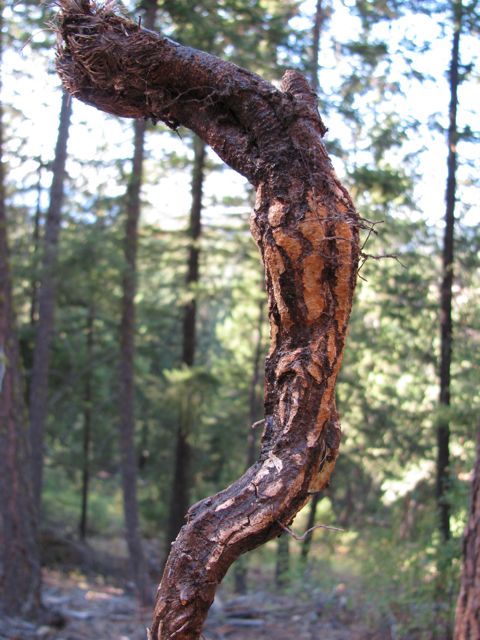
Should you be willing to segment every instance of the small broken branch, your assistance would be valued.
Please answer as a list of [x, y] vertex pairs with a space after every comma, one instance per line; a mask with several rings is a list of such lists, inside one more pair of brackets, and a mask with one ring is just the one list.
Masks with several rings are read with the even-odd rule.
[[297, 541], [301, 542], [305, 540], [314, 530], [320, 529], [325, 529], [340, 532], [346, 531], [343, 529], [331, 526], [330, 525], [318, 524], [308, 529], [301, 535], [295, 533], [292, 529], [280, 522], [278, 522], [281, 528]]

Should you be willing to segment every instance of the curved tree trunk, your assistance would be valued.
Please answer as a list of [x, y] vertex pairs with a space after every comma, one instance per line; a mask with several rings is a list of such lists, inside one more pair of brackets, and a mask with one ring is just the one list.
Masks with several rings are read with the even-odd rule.
[[178, 44], [113, 13], [110, 5], [97, 9], [86, 0], [63, 0], [59, 28], [62, 39], [57, 66], [66, 88], [79, 99], [120, 116], [159, 119], [176, 128], [180, 123], [192, 129], [230, 165], [248, 178], [257, 190], [256, 205], [251, 220], [251, 231], [259, 247], [265, 267], [272, 343], [266, 363], [265, 398], [265, 427], [259, 459], [243, 476], [223, 491], [192, 506], [173, 546], [158, 590], [151, 638], [184, 640], [198, 638], [217, 587], [231, 563], [242, 554], [279, 535], [313, 493], [327, 484], [338, 453], [340, 428], [334, 402], [335, 385], [342, 358], [357, 271], [359, 220], [349, 196], [337, 179], [321, 139], [325, 131], [316, 106], [316, 98], [305, 79], [298, 72], [286, 71], [280, 91], [254, 74], [208, 54]]

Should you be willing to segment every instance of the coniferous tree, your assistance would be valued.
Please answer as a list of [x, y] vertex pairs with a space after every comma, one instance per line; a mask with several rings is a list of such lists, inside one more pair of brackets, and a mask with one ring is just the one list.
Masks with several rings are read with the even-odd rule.
[[42, 262], [38, 295], [38, 319], [36, 326], [32, 368], [30, 376], [29, 387], [30, 437], [32, 459], [32, 475], [36, 508], [40, 514], [43, 479], [44, 435], [48, 409], [49, 376], [51, 357], [51, 347], [54, 334], [54, 319], [56, 300], [58, 252], [66, 170], [67, 148], [72, 107], [71, 97], [64, 91], [62, 97], [58, 133], [52, 170], [53, 174], [51, 183], [49, 208], [46, 215]]
[[[0, 103], [0, 449], [2, 453], [2, 462], [0, 466], [0, 610], [4, 615], [17, 616], [34, 616], [39, 613], [41, 577], [39, 551], [37, 537], [37, 520], [31, 482], [27, 422], [27, 416], [24, 400], [19, 346], [16, 332], [7, 236], [7, 217], [5, 197], [5, 180], [3, 159], [3, 107]], [[3, 51], [3, 1], [0, 6], [0, 65]]]
[[[134, 435], [135, 429], [134, 394], [135, 306], [137, 267], [138, 228], [141, 209], [141, 190], [144, 171], [143, 167], [146, 126], [146, 121], [138, 119], [134, 125], [134, 147], [131, 173], [126, 196], [126, 218], [124, 248], [125, 262], [122, 284], [123, 289], [120, 334], [119, 428], [124, 512], [126, 536], [129, 551], [131, 571], [140, 601], [144, 604], [151, 602], [152, 596], [147, 565], [143, 550], [140, 528], [137, 492], [137, 460]], [[157, 7], [157, 0], [148, 0], [145, 4], [145, 27], [153, 30]]]
[[79, 535], [81, 540], [85, 540], [87, 535], [88, 511], [88, 505], [90, 478], [90, 463], [92, 440], [93, 396], [93, 385], [92, 380], [93, 376], [94, 356], [94, 340], [95, 308], [92, 301], [88, 301], [86, 312], [85, 340], [86, 368], [84, 379], [83, 438], [82, 482], [81, 499], [81, 512], [79, 524]]
[[437, 467], [436, 490], [441, 535], [446, 542], [450, 537], [450, 508], [448, 494], [449, 485], [450, 443], [450, 426], [447, 414], [451, 399], [451, 371], [453, 330], [452, 315], [452, 292], [454, 273], [454, 237], [455, 217], [457, 150], [459, 136], [457, 124], [458, 91], [460, 80], [459, 70], [460, 60], [460, 39], [462, 30], [463, 12], [463, 0], [454, 0], [451, 4], [453, 31], [452, 47], [449, 74], [450, 101], [449, 109], [447, 177], [445, 223], [442, 256], [443, 260], [442, 277], [440, 292], [440, 321], [441, 337], [439, 373], [440, 381], [439, 403], [444, 410], [437, 424]]
[[[197, 313], [196, 290], [199, 280], [199, 266], [203, 185], [205, 176], [206, 144], [195, 135], [193, 144], [194, 150], [192, 181], [192, 200], [189, 225], [189, 242], [186, 278], [185, 282], [189, 299], [183, 310], [182, 335], [182, 356], [181, 361], [183, 366], [190, 368], [195, 364], [195, 355], [197, 347], [196, 326]], [[181, 413], [176, 436], [174, 470], [169, 518], [166, 542], [166, 548], [167, 554], [183, 523], [190, 501], [189, 490], [191, 482], [191, 448], [189, 439], [192, 428], [191, 420], [192, 412], [188, 410]]]

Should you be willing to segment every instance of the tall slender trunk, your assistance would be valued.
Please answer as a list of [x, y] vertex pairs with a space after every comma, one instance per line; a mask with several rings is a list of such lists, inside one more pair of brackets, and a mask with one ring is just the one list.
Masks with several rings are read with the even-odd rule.
[[443, 248], [443, 269], [440, 293], [440, 328], [441, 336], [440, 375], [440, 391], [439, 398], [440, 406], [443, 411], [437, 425], [437, 470], [436, 493], [439, 516], [439, 526], [442, 537], [446, 542], [450, 537], [450, 506], [448, 497], [450, 453], [449, 449], [450, 433], [450, 425], [447, 411], [450, 404], [450, 390], [452, 346], [452, 289], [454, 270], [454, 239], [457, 151], [458, 134], [457, 127], [457, 115], [459, 76], [460, 42], [463, 9], [461, 0], [457, 0], [453, 3], [454, 31], [449, 75], [450, 89], [447, 172], [446, 209]]
[[[319, 72], [320, 66], [319, 62], [320, 52], [320, 46], [322, 29], [325, 19], [325, 10], [322, 0], [317, 0], [313, 26], [312, 49], [311, 72], [311, 85], [314, 92], [318, 94], [319, 88]], [[308, 533], [308, 530], [312, 529], [315, 523], [316, 512], [318, 503], [321, 497], [319, 493], [315, 493], [311, 500], [308, 520], [306, 530], [307, 532], [302, 547], [301, 556], [304, 563], [307, 559], [311, 544], [313, 532]]]
[[480, 424], [477, 429], [477, 443], [476, 458], [471, 488], [471, 498], [468, 523], [465, 530], [463, 542], [463, 563], [460, 584], [460, 591], [457, 603], [454, 638], [456, 640], [472, 640], [480, 637], [480, 619], [479, 615], [480, 601], [480, 477]]
[[[122, 286], [123, 292], [120, 331], [119, 407], [119, 430], [125, 530], [130, 562], [131, 573], [139, 599], [144, 604], [150, 603], [153, 597], [144, 553], [140, 530], [137, 490], [137, 462], [134, 437], [135, 425], [134, 393], [135, 307], [137, 261], [138, 227], [141, 208], [141, 189], [143, 178], [144, 146], [146, 127], [146, 120], [136, 120], [134, 124], [134, 148], [131, 174], [127, 190], [126, 207], [127, 217], [126, 222], [124, 248], [125, 263]], [[154, 25], [157, 5], [156, 0], [149, 0], [145, 4], [145, 26], [151, 30]]]
[[[0, 448], [2, 459], [0, 466], [0, 611], [8, 615], [35, 615], [40, 607], [40, 592], [41, 580], [35, 509], [32, 496], [28, 443], [27, 419], [22, 385], [19, 348], [16, 332], [12, 296], [12, 287], [8, 256], [7, 227], [5, 199], [4, 167], [1, 161], [3, 154], [3, 109], [0, 103]], [[3, 1], [0, 5], [0, 58], [2, 53], [3, 15]]]
[[311, 85], [314, 92], [317, 93], [319, 88], [319, 80], [318, 76], [319, 68], [319, 60], [320, 46], [321, 32], [324, 20], [324, 9], [322, 0], [317, 0], [314, 21], [312, 44], [311, 76]]
[[53, 165], [53, 175], [50, 193], [50, 201], [45, 223], [45, 232], [41, 274], [38, 292], [38, 311], [29, 394], [30, 424], [30, 437], [32, 457], [32, 473], [35, 503], [39, 514], [40, 512], [43, 477], [43, 463], [44, 433], [48, 407], [48, 384], [52, 341], [54, 329], [54, 311], [55, 307], [59, 234], [61, 223], [61, 213], [64, 197], [65, 170], [67, 155], [67, 146], [72, 106], [71, 97], [64, 91], [62, 98], [58, 134]]
[[[261, 409], [260, 396], [258, 392], [258, 388], [261, 374], [261, 357], [263, 349], [263, 328], [265, 313], [265, 303], [263, 299], [259, 302], [259, 313], [256, 331], [256, 339], [251, 379], [249, 393], [249, 404], [248, 423], [250, 426], [247, 437], [247, 446], [246, 469], [253, 465], [257, 456], [257, 442], [256, 431], [253, 427]], [[235, 590], [238, 593], [246, 593], [247, 589], [247, 556], [242, 556], [236, 561], [234, 574]]]
[[310, 507], [308, 521], [307, 521], [305, 537], [303, 542], [301, 552], [301, 556], [302, 562], [306, 563], [311, 546], [313, 535], [313, 530], [312, 530], [315, 525], [316, 519], [316, 513], [318, 504], [322, 497], [323, 494], [317, 493], [313, 495], [310, 503]]
[[[249, 423], [252, 427], [256, 421], [261, 410], [261, 397], [258, 392], [258, 388], [262, 371], [261, 360], [263, 349], [263, 328], [265, 313], [265, 303], [263, 298], [258, 305], [259, 314], [257, 322], [255, 348], [249, 394]], [[256, 447], [256, 434], [254, 429], [250, 427], [247, 438], [247, 470], [255, 461], [257, 456]]]
[[290, 568], [290, 540], [289, 535], [285, 532], [279, 536], [277, 543], [277, 553], [275, 571], [275, 584], [278, 589], [283, 589], [289, 584], [290, 580], [289, 572]]
[[38, 313], [38, 259], [40, 239], [41, 207], [42, 183], [42, 172], [43, 166], [40, 159], [39, 163], [37, 189], [37, 200], [34, 218], [33, 241], [33, 273], [31, 283], [30, 308], [30, 321], [31, 327], [35, 327]]
[[79, 525], [79, 534], [81, 540], [85, 540], [87, 533], [88, 511], [89, 484], [90, 478], [90, 459], [92, 424], [92, 409], [93, 395], [92, 390], [93, 358], [94, 336], [95, 309], [92, 302], [90, 302], [87, 308], [86, 329], [86, 364], [84, 388], [84, 414], [83, 437], [83, 453], [81, 514]]
[[136, 458], [134, 436], [135, 423], [134, 408], [134, 353], [136, 270], [136, 263], [138, 236], [138, 224], [140, 213], [140, 194], [143, 172], [144, 142], [146, 122], [138, 119], [134, 124], [134, 150], [132, 171], [127, 192], [127, 214], [124, 249], [125, 259], [120, 336], [119, 416], [119, 430], [124, 511], [126, 538], [129, 551], [131, 571], [140, 600], [146, 604], [152, 599], [141, 538], [138, 511]]
[[[190, 244], [188, 252], [187, 264], [186, 285], [190, 298], [183, 310], [182, 337], [182, 364], [187, 367], [191, 367], [195, 364], [196, 341], [196, 322], [197, 308], [195, 287], [199, 280], [199, 259], [200, 253], [199, 242], [201, 235], [201, 218], [204, 176], [206, 153], [206, 144], [199, 138], [194, 135], [194, 158], [192, 178], [192, 202], [190, 214], [189, 229]], [[188, 439], [191, 428], [191, 412], [187, 409], [181, 412], [176, 436], [174, 472], [166, 544], [166, 554], [168, 555], [171, 545], [183, 524], [185, 515], [189, 506], [189, 493], [191, 465], [191, 449]]]

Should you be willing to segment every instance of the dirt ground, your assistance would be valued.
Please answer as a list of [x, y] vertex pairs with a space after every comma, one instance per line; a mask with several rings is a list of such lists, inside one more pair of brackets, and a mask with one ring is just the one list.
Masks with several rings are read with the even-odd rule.
[[[296, 599], [293, 594], [281, 595], [259, 591], [243, 596], [229, 597], [220, 592], [211, 610], [204, 633], [205, 640], [362, 640], [384, 639], [356, 624], [344, 606], [345, 595], [340, 590], [327, 598], [313, 594], [308, 598]], [[120, 587], [110, 585], [99, 579], [87, 579], [80, 575], [46, 571], [44, 577], [43, 601], [46, 606], [59, 614], [48, 624], [32, 624], [25, 621], [8, 619], [0, 621], [0, 640], [145, 640], [151, 612], [139, 610], [133, 596]]]

